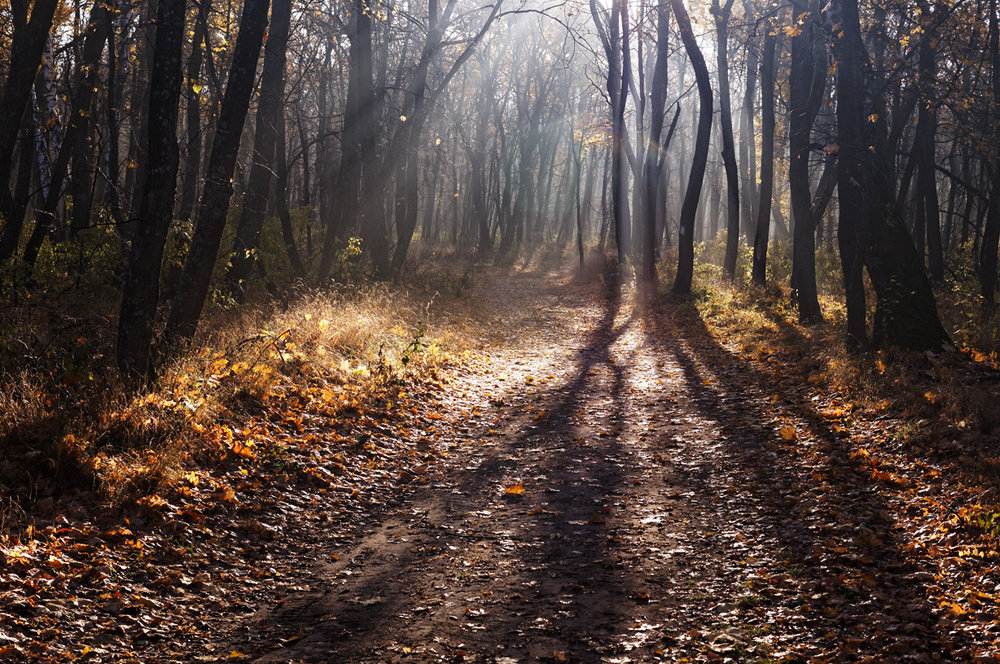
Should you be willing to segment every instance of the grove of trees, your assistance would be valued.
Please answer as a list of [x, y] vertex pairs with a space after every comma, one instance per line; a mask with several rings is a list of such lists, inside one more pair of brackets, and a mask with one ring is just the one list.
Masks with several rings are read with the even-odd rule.
[[363, 272], [378, 280], [400, 278], [415, 244], [507, 257], [545, 243], [608, 248], [614, 243], [619, 262], [635, 261], [650, 284], [665, 267], [673, 274], [673, 291], [687, 295], [696, 281], [698, 245], [722, 243], [721, 274], [769, 282], [768, 253], [776, 241], [791, 243], [791, 291], [803, 324], [821, 321], [816, 252], [838, 254], [850, 343], [935, 350], [950, 342], [936, 310], [934, 285], [968, 272], [979, 282], [978, 316], [994, 309], [1000, 233], [1000, 34], [997, 0], [748, 0], [687, 4], [681, 0], [498, 0], [486, 4], [463, 0], [152, 0], [5, 0], [0, 9], [0, 258], [7, 297], [41, 287], [51, 270], [104, 283], [119, 297], [117, 363], [125, 375], [142, 381], [154, 377], [159, 360], [193, 336], [208, 302], [241, 302], [253, 288], [278, 296], [293, 282], [322, 286]]

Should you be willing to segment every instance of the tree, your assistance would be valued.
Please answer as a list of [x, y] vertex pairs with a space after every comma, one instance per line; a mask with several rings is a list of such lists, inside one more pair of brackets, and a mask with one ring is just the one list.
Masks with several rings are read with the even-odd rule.
[[811, 128], [823, 96], [826, 80], [824, 75], [816, 76], [816, 68], [826, 69], [826, 62], [817, 63], [814, 57], [815, 20], [810, 17], [818, 12], [817, 2], [811, 3], [811, 11], [800, 14], [793, 27], [789, 81], [789, 143], [790, 161], [788, 171], [792, 211], [794, 220], [793, 241], [792, 289], [798, 308], [800, 323], [819, 322], [822, 318], [817, 292], [815, 264], [815, 229], [811, 207], [809, 165]]
[[895, 207], [886, 178], [885, 155], [885, 121], [876, 87], [865, 67], [867, 51], [862, 40], [857, 0], [836, 0], [832, 3], [833, 21], [841, 25], [841, 32], [834, 35], [833, 47], [837, 65], [837, 108], [839, 155], [838, 189], [840, 202], [839, 240], [847, 298], [849, 344], [860, 345], [866, 342], [865, 300], [861, 268], [866, 267], [877, 295], [872, 338], [877, 346], [893, 345], [914, 350], [939, 349], [949, 341], [938, 317], [933, 293], [909, 234]]
[[0, 217], [5, 225], [3, 241], [0, 245], [0, 259], [7, 259], [15, 249], [22, 221], [15, 213], [17, 206], [9, 185], [14, 161], [13, 156], [21, 119], [25, 111], [53, 19], [58, 0], [35, 0], [28, 18], [28, 0], [11, 0], [10, 6], [14, 20], [14, 32], [11, 42], [10, 61], [6, 79], [0, 97], [0, 118], [5, 119], [0, 124]]
[[[986, 313], [991, 314], [995, 305], [995, 295], [997, 275], [998, 249], [1000, 245], [1000, 172], [1000, 150], [994, 147], [996, 153], [992, 160], [992, 191], [994, 195], [990, 196], [980, 255], [979, 275], [980, 289]], [[996, 127], [1000, 125], [1000, 25], [998, 27], [997, 0], [990, 0], [989, 9], [989, 44], [992, 73], [991, 78], [991, 88], [993, 95], [993, 103], [990, 109]]]
[[649, 146], [646, 152], [645, 177], [645, 212], [643, 232], [643, 278], [648, 285], [656, 282], [656, 250], [658, 197], [660, 193], [660, 148], [665, 111], [668, 78], [667, 66], [669, 55], [669, 5], [667, 0], [657, 0], [657, 46], [651, 92], [651, 119], [649, 139]]
[[138, 213], [138, 226], [133, 233], [132, 246], [124, 276], [117, 339], [117, 362], [122, 373], [132, 379], [149, 380], [154, 377], [151, 346], [159, 298], [160, 269], [172, 212], [178, 165], [178, 152], [176, 129], [182, 74], [181, 59], [186, 8], [186, 0], [159, 0], [149, 95], [146, 173]]
[[762, 130], [759, 199], [753, 246], [752, 280], [762, 286], [766, 280], [767, 250], [769, 241], [772, 206], [774, 166], [775, 102], [776, 56], [777, 36], [773, 32], [765, 37], [761, 65]]
[[231, 252], [226, 278], [227, 291], [241, 301], [253, 267], [257, 264], [261, 233], [267, 216], [269, 194], [274, 180], [275, 156], [278, 144], [278, 128], [283, 111], [286, 53], [291, 11], [291, 0], [273, 0], [270, 24], [262, 68], [259, 99], [256, 115], [255, 131], [251, 170]]
[[78, 229], [89, 224], [90, 206], [85, 203], [89, 198], [92, 112], [97, 91], [100, 56], [104, 48], [111, 25], [112, 14], [105, 2], [95, 2], [92, 9], [76, 74], [70, 102], [70, 111], [67, 128], [60, 142], [56, 158], [50, 169], [47, 193], [38, 212], [37, 224], [24, 250], [23, 261], [33, 267], [44, 240], [58, 231], [57, 209], [64, 196], [64, 185], [72, 158], [74, 184], [72, 188], [74, 225]]
[[206, 300], [222, 237], [233, 191], [232, 179], [240, 141], [252, 94], [260, 51], [267, 22], [268, 0], [245, 0], [231, 66], [215, 132], [202, 195], [197, 224], [185, 264], [181, 290], [171, 309], [163, 339], [169, 348], [194, 336]]
[[694, 155], [682, 206], [679, 224], [678, 265], [673, 291], [680, 294], [689, 294], [692, 285], [694, 261], [694, 227], [707, 161], [712, 122], [713, 98], [706, 64], [693, 32], [688, 14], [682, 0], [670, 0], [679, 27], [683, 44], [694, 69], [699, 95], [699, 111]]
[[627, 261], [628, 243], [628, 224], [626, 220], [627, 177], [624, 165], [624, 117], [627, 100], [629, 67], [622, 64], [629, 51], [626, 0], [614, 0], [609, 14], [597, 4], [596, 0], [591, 0], [590, 4], [592, 16], [603, 46], [608, 63], [606, 89], [611, 109], [611, 211], [614, 228], [619, 264]]
[[738, 252], [740, 229], [739, 185], [739, 173], [737, 167], [733, 134], [729, 78], [728, 37], [730, 14], [733, 0], [728, 0], [721, 8], [718, 0], [713, 0], [712, 13], [715, 20], [717, 36], [717, 63], [719, 82], [720, 114], [721, 132], [723, 145], [722, 152], [726, 176], [727, 194], [727, 243], [724, 264], [724, 272], [728, 279], [734, 279]]

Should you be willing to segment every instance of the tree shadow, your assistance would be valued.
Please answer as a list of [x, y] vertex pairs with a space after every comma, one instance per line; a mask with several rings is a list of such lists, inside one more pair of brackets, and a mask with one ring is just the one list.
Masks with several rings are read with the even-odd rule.
[[[889, 655], [897, 661], [961, 661], [966, 641], [950, 616], [930, 602], [927, 584], [934, 576], [918, 567], [905, 551], [914, 547], [893, 530], [892, 519], [897, 510], [864, 454], [857, 453], [845, 433], [834, 431], [811, 401], [781, 391], [781, 385], [718, 342], [690, 304], [666, 303], [642, 322], [648, 343], [656, 352], [672, 358], [681, 375], [690, 410], [717, 423], [720, 458], [708, 458], [694, 471], [705, 483], [704, 490], [716, 493], [721, 516], [729, 519], [730, 539], [755, 538], [749, 548], [763, 559], [756, 576], [757, 585], [747, 584], [736, 602], [747, 619], [753, 615], [794, 635], [793, 642], [813, 648], [806, 655], [837, 656], [841, 662]], [[769, 317], [783, 335], [794, 337], [803, 334], [778, 315]], [[749, 534], [737, 531], [749, 523]]]
[[[276, 610], [259, 613], [239, 644], [265, 654], [260, 661], [382, 661], [413, 648], [428, 648], [438, 656], [457, 657], [469, 651], [488, 657], [549, 658], [564, 652], [573, 661], [596, 661], [615, 650], [617, 638], [631, 618], [623, 600], [634, 593], [625, 568], [609, 548], [609, 510], [626, 480], [621, 438], [626, 425], [626, 365], [614, 355], [613, 345], [635, 322], [634, 316], [622, 322], [621, 286], [616, 267], [604, 270], [600, 314], [574, 358], [567, 380], [531, 395], [520, 395], [506, 406], [510, 419], [494, 439], [496, 450], [439, 482], [420, 489], [408, 501], [410, 518], [388, 519], [345, 559], [327, 566], [321, 576], [332, 581], [347, 580], [288, 598]], [[598, 411], [600, 427], [583, 425], [581, 412]], [[584, 317], [594, 304], [563, 302]], [[518, 477], [525, 488], [523, 495], [503, 492]]]

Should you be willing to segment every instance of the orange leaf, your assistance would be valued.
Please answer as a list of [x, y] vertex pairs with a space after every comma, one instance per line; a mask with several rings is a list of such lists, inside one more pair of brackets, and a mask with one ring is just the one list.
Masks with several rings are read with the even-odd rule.
[[520, 495], [525, 493], [525, 488], [522, 481], [518, 481], [517, 483], [510, 485], [504, 489], [504, 494], [511, 495]]

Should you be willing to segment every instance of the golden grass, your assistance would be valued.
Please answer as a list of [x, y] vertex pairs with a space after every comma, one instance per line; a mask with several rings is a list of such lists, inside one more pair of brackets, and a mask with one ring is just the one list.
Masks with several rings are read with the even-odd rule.
[[[234, 431], [241, 432], [250, 417], [277, 406], [283, 395], [294, 393], [313, 400], [331, 399], [331, 410], [363, 402], [375, 392], [435, 372], [443, 364], [459, 360], [474, 345], [475, 316], [466, 313], [467, 301], [452, 299], [447, 307], [435, 306], [441, 299], [433, 293], [409, 292], [380, 285], [352, 291], [305, 293], [285, 311], [271, 312], [257, 306], [212, 313], [191, 348], [164, 368], [158, 384], [146, 393], [128, 394], [111, 378], [68, 389], [54, 389], [41, 374], [28, 371], [3, 377], [0, 392], [0, 439], [5, 445], [0, 488], [13, 501], [95, 489], [101, 498], [114, 506], [164, 489], [194, 468], [215, 465], [234, 452]], [[45, 518], [37, 502], [25, 510]]]
[[[850, 351], [846, 344], [846, 311], [840, 294], [828, 292], [820, 296], [824, 319], [822, 325], [800, 326], [788, 287], [772, 283], [763, 288], [750, 284], [729, 282], [716, 273], [700, 273], [692, 305], [714, 336], [733, 350], [768, 366], [775, 372], [798, 372], [804, 380], [845, 396], [858, 406], [877, 414], [890, 411], [917, 424], [929, 439], [941, 432], [941, 426], [988, 433], [1000, 425], [1000, 415], [995, 407], [997, 392], [993, 374], [995, 349], [970, 345], [971, 338], [982, 339], [963, 318], [966, 328], [960, 350], [937, 353], [914, 353], [891, 349], [863, 352]], [[945, 293], [940, 309], [946, 329], [956, 329], [955, 315], [968, 316], [958, 309]], [[875, 296], [869, 292], [869, 303]]]

